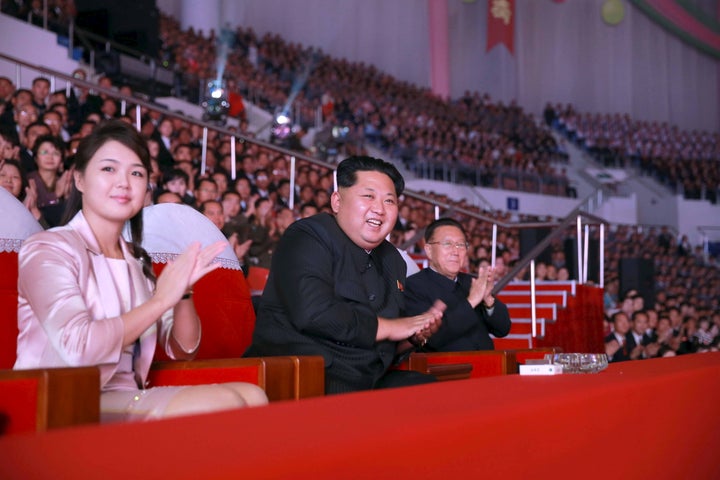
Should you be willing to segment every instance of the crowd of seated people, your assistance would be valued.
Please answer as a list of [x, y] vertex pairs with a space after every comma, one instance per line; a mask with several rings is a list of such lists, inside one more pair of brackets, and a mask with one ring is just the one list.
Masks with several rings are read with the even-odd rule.
[[606, 167], [637, 168], [641, 173], [651, 176], [674, 192], [682, 194], [687, 199], [705, 199], [716, 204], [720, 190], [720, 133], [699, 130], [687, 131], [664, 123], [633, 120], [629, 115], [580, 113], [571, 105], [554, 105], [548, 104], [545, 111], [545, 121], [592, 155]]
[[[488, 95], [467, 92], [461, 99], [450, 101], [437, 97], [427, 90], [397, 80], [368, 65], [333, 59], [321, 51], [286, 42], [279, 35], [266, 34], [260, 39], [252, 29], [238, 28], [230, 35], [233, 41], [224, 69], [228, 85], [233, 86], [262, 108], [274, 111], [286, 106], [291, 95], [295, 118], [305, 130], [314, 123], [318, 109], [323, 111], [325, 124], [346, 127], [348, 143], [342, 153], [349, 154], [362, 153], [362, 142], [369, 141], [379, 146], [390, 156], [404, 160], [408, 167], [423, 176], [462, 183], [564, 196], [574, 195], [563, 167], [557, 167], [556, 160], [566, 158], [548, 130], [514, 103], [492, 102]], [[218, 66], [216, 62], [217, 39], [214, 31], [205, 34], [190, 29], [183, 31], [174, 19], [161, 15], [160, 24], [161, 58], [164, 64], [175, 68], [184, 75], [184, 91], [196, 93], [203, 79], [216, 78]], [[105, 102], [111, 110], [113, 102]]]
[[[148, 141], [153, 159], [152, 190], [148, 195], [147, 204], [168, 201], [187, 204], [200, 210], [226, 234], [243, 264], [268, 267], [274, 246], [284, 231], [295, 219], [330, 210], [328, 203], [333, 184], [332, 171], [303, 161], [298, 161], [292, 210], [290, 206], [289, 163], [285, 156], [248, 142], [238, 144], [239, 154], [237, 179], [231, 180], [229, 161], [230, 139], [213, 132], [208, 137], [208, 158], [205, 174], [200, 176], [200, 130], [182, 120], [161, 117], [150, 110], [143, 118], [142, 129]], [[717, 313], [720, 288], [717, 258], [705, 258], [701, 248], [691, 246], [686, 238], [678, 239], [664, 227], [658, 230], [619, 226], [608, 230], [606, 254], [606, 310], [609, 320], [616, 311], [624, 311], [627, 319], [619, 329], [629, 336], [635, 323], [635, 311], [643, 310], [649, 318], [647, 330], [663, 330], [667, 315], [674, 335], [628, 358], [644, 358], [717, 348], [720, 319]], [[86, 102], [62, 102], [62, 96], [54, 95], [56, 102], [45, 108], [51, 113], [61, 106], [62, 129], [68, 132], [70, 141], [64, 142], [61, 135], [53, 135], [49, 123], [26, 120], [22, 145], [18, 137], [23, 128], [11, 123], [3, 123], [0, 148], [5, 161], [0, 170], [0, 184], [12, 192], [46, 227], [55, 221], [49, 210], [40, 208], [38, 190], [45, 188], [45, 194], [62, 198], [62, 179], [72, 167], [73, 144], [103, 120], [103, 113], [95, 111]], [[617, 297], [619, 265], [621, 258], [654, 258], [657, 297], [654, 308], [644, 308], [632, 294], [632, 302], [620, 302]], [[402, 197], [398, 222], [391, 238], [396, 246], [421, 255], [423, 244], [421, 232], [434, 218], [434, 207], [429, 203], [410, 197]], [[469, 245], [469, 271], [491, 262], [491, 225], [469, 216], [453, 214], [467, 228]], [[520, 228], [511, 228], [498, 231], [496, 266], [501, 277], [520, 259]], [[567, 280], [574, 275], [568, 271], [562, 238], [550, 245], [550, 261], [536, 263], [536, 280]], [[5, 117], [23, 121], [20, 114], [46, 102], [18, 88], [3, 109], [13, 114]], [[456, 202], [445, 196], [429, 193], [435, 200], [494, 218], [503, 224], [513, 220], [537, 222], [539, 218], [520, 216], [514, 219], [508, 213], [483, 210], [464, 201]], [[35, 163], [34, 176], [30, 178], [24, 169], [22, 151]], [[87, 111], [86, 115], [72, 120], [65, 112]], [[526, 268], [515, 277], [519, 280], [528, 280]], [[161, 162], [161, 149], [167, 150], [167, 157]], [[614, 334], [608, 321], [608, 335]]]
[[[318, 108], [323, 112], [325, 124], [346, 127], [348, 139], [372, 142], [393, 157], [404, 160], [408, 167], [429, 178], [450, 179], [444, 172], [453, 169], [455, 181], [462, 183], [564, 196], [572, 194], [564, 169], [556, 167], [556, 161], [567, 159], [549, 131], [514, 103], [492, 102], [488, 95], [467, 92], [462, 98], [452, 101], [442, 99], [425, 89], [399, 81], [369, 65], [333, 58], [318, 50], [287, 42], [278, 35], [267, 34], [260, 37], [250, 28], [238, 27], [232, 36], [234, 41], [223, 74], [235, 83], [243, 94], [265, 110], [276, 111], [286, 105], [293, 94], [292, 107], [301, 126], [306, 129], [314, 124]], [[208, 35], [192, 30], [183, 31], [175, 20], [162, 15], [160, 25], [163, 58], [200, 83], [200, 79], [216, 78], [215, 60], [216, 34], [213, 30]]]
[[[720, 343], [720, 263], [718, 258], [706, 254], [701, 246], [691, 247], [685, 236], [678, 239], [667, 227], [649, 229], [633, 226], [620, 226], [609, 231], [606, 252], [606, 272], [605, 305], [608, 353], [617, 361], [718, 350]], [[618, 273], [622, 258], [641, 258], [652, 262], [654, 283], [649, 292], [640, 292], [635, 288], [622, 290]], [[613, 344], [611, 336], [617, 329], [622, 332]], [[629, 342], [630, 348], [619, 339], [624, 335]], [[629, 337], [636, 331], [637, 342]]]
[[[289, 161], [287, 157], [249, 142], [238, 143], [238, 171], [236, 180], [230, 178], [230, 139], [209, 130], [206, 171], [200, 175], [202, 129], [176, 118], [163, 118], [159, 111], [143, 111], [142, 132], [149, 144], [153, 162], [151, 177], [152, 192], [148, 196], [147, 203], [166, 201], [182, 202], [201, 210], [217, 223], [236, 247], [236, 252], [245, 265], [268, 266], [272, 250], [280, 235], [294, 219], [329, 210], [329, 195], [332, 190], [332, 171], [303, 161], [297, 164], [293, 209], [289, 211]], [[79, 140], [105, 118], [119, 117], [131, 123], [134, 119], [120, 116], [120, 110], [113, 100], [80, 88], [72, 89], [69, 98], [64, 91], [48, 92], [49, 83], [40, 79], [29, 89], [16, 89], [9, 79], [0, 78], [0, 93], [5, 101], [2, 105], [0, 150], [8, 161], [3, 167], [3, 176], [19, 176], [19, 182], [7, 182], [13, 192], [45, 226], [53, 226], [52, 216], [37, 205], [39, 179], [29, 180], [25, 168], [39, 171], [35, 140], [49, 135], [64, 141], [64, 150], [53, 181], [43, 183], [62, 201], [63, 174], [72, 167], [73, 149]], [[669, 298], [695, 297], [717, 299], [719, 291], [716, 264], [706, 265], [698, 260], [696, 252], [681, 242], [681, 249], [688, 254], [680, 260], [669, 250], [654, 258], [662, 258], [664, 263], [656, 269], [659, 288], [667, 289]], [[416, 253], [422, 252], [422, 236], [417, 234], [434, 219], [434, 210], [430, 204], [411, 198], [402, 198], [398, 227], [392, 236], [394, 243]], [[470, 270], [490, 262], [491, 225], [474, 218], [459, 216], [468, 233]], [[519, 227], [499, 231], [496, 263], [501, 277], [520, 257]], [[619, 241], [614, 248], [607, 248], [606, 277], [610, 286], [618, 270], [619, 259], [647, 255], [653, 250], [645, 248], [639, 238], [632, 238], [639, 241]], [[548, 280], [572, 277], [565, 264], [562, 240], [551, 245], [552, 259], [544, 268], [538, 263], [538, 271]], [[510, 213], [483, 211], [465, 202], [452, 202], [447, 197], [429, 194], [438, 200], [509, 222]], [[489, 110], [492, 105], [488, 100], [471, 95], [461, 101], [468, 109], [475, 102], [486, 102]], [[270, 56], [271, 49], [258, 48], [257, 57]], [[98, 82], [105, 87], [113, 87], [111, 80], [103, 76]], [[434, 124], [435, 119], [427, 116], [420, 120], [425, 126]], [[709, 285], [692, 285], [699, 279], [709, 279]], [[528, 271], [523, 269], [516, 278], [527, 279]], [[539, 219], [519, 216], [517, 220], [535, 221]], [[663, 242], [673, 244], [664, 231]], [[610, 232], [609, 238], [621, 237], [615, 232]], [[362, 66], [354, 65], [347, 68], [356, 69]], [[218, 220], [218, 212], [222, 213], [222, 221]]]
[[[141, 132], [148, 142], [152, 167], [146, 204], [169, 202], [184, 203], [210, 216], [221, 212], [223, 222], [213, 219], [236, 247], [235, 251], [246, 267], [254, 265], [268, 268], [272, 249], [291, 220], [329, 209], [329, 197], [333, 184], [331, 171], [303, 161], [297, 163], [295, 191], [293, 195], [294, 210], [290, 210], [289, 158], [249, 142], [237, 143], [237, 178], [232, 179], [230, 138], [209, 130], [205, 170], [201, 175], [202, 129], [185, 121], [160, 115], [158, 111], [142, 109]], [[49, 93], [49, 82], [43, 77], [35, 78], [32, 89], [16, 88], [10, 79], [3, 77], [0, 81], [3, 100], [0, 104], [0, 150], [3, 162], [0, 172], [3, 186], [13, 193], [45, 228], [59, 225], [70, 184], [74, 151], [79, 140], [108, 118], [118, 118], [134, 124], [134, 118], [119, 115], [121, 110], [112, 98], [73, 88], [69, 97], [62, 91]], [[98, 83], [106, 88], [116, 88], [108, 77], [101, 77]]]

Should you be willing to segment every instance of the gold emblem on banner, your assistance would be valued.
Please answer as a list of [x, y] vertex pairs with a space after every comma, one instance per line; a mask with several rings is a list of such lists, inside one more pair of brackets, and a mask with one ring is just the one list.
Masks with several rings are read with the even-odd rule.
[[510, 3], [508, 0], [492, 0], [491, 7], [491, 14], [494, 18], [502, 20], [505, 25], [509, 25], [512, 17], [512, 11]]

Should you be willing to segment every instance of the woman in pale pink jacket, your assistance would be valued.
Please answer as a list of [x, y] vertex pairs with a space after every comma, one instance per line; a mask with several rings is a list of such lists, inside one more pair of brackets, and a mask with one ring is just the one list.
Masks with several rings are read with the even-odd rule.
[[[16, 369], [97, 365], [101, 374], [101, 413], [103, 421], [148, 419], [265, 404], [267, 399], [263, 391], [255, 385], [238, 383], [185, 387], [159, 387], [144, 389], [156, 343], [173, 359], [193, 359], [200, 343], [201, 327], [191, 297], [193, 284], [219, 265], [212, 261], [223, 248], [222, 242], [203, 248], [196, 242], [166, 268], [155, 281], [149, 257], [142, 248], [142, 208], [148, 183], [150, 161], [146, 143], [132, 127], [120, 121], [108, 121], [80, 143], [76, 155], [73, 187], [69, 199], [63, 226], [33, 235], [25, 241], [19, 253], [18, 308], [19, 333]], [[129, 219], [132, 242], [123, 241], [122, 230]]]

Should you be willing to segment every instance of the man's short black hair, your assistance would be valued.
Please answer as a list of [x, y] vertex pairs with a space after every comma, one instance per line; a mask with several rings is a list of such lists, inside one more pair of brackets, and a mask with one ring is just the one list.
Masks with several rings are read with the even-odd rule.
[[221, 194], [221, 201], [223, 201], [228, 197], [233, 195], [239, 197], [240, 197], [240, 195], [237, 191], [233, 190], [227, 190]]
[[464, 229], [461, 224], [457, 221], [451, 218], [441, 218], [434, 221], [427, 227], [425, 231], [424, 238], [426, 242], [430, 241], [433, 235], [435, 230], [440, 227], [446, 226], [450, 226], [458, 228], [463, 234], [463, 236], [466, 236]]
[[616, 323], [618, 318], [622, 315], [623, 315], [629, 320], [628, 316], [625, 312], [621, 311], [616, 311], [611, 317], [611, 321], [614, 325]]
[[196, 178], [195, 182], [197, 186], [196, 188], [199, 189], [203, 183], [209, 183], [217, 187], [217, 183], [213, 178], [209, 177], [200, 177]]
[[351, 156], [339, 163], [337, 170], [337, 182], [338, 188], [343, 187], [352, 187], [357, 181], [357, 171], [376, 171], [386, 174], [394, 184], [396, 196], [400, 196], [404, 190], [405, 184], [402, 176], [395, 166], [390, 163], [383, 160], [368, 156]]
[[202, 202], [198, 208], [199, 212], [204, 214], [209, 204], [215, 204], [219, 205], [221, 209], [223, 209], [222, 204], [220, 201], [214, 200], [208, 200], [203, 202]]

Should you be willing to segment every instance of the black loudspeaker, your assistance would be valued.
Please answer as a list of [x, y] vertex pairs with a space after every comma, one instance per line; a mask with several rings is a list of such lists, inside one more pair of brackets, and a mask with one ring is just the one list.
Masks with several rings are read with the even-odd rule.
[[95, 67], [97, 72], [112, 78], [121, 73], [119, 54], [115, 51], [106, 52], [101, 50], [97, 50], [95, 56]]
[[600, 264], [600, 256], [599, 239], [590, 238], [588, 246], [589, 251], [588, 262], [588, 277], [587, 275], [588, 281], [597, 283], [598, 285], [600, 280], [599, 276]]
[[104, 38], [110, 38], [109, 23], [109, 9], [103, 5], [106, 2], [99, 2], [95, 5], [90, 1], [80, 1], [76, 0], [77, 7], [77, 14], [75, 19], [75, 23], [78, 28], [88, 31]]
[[76, 20], [76, 25], [80, 28], [112, 40], [127, 47], [153, 57], [157, 56], [159, 45], [159, 14], [155, 0], [75, 0], [77, 13]]
[[577, 252], [577, 244], [576, 239], [572, 238], [567, 238], [564, 242], [563, 246], [563, 250], [565, 255], [565, 266], [569, 273], [569, 278], [572, 279], [577, 280], [577, 266], [576, 262]]
[[[550, 228], [527, 228], [525, 229], [520, 229], [520, 234], [519, 238], [520, 244], [520, 257], [523, 258], [539, 243], [550, 233]], [[551, 262], [551, 252], [549, 247], [541, 252], [536, 258], [536, 263], [541, 262], [548, 264]]]
[[645, 308], [653, 308], [655, 299], [654, 263], [651, 259], [637, 258], [624, 258], [620, 260], [619, 269], [619, 292], [621, 296], [630, 289], [636, 289], [644, 301]]

